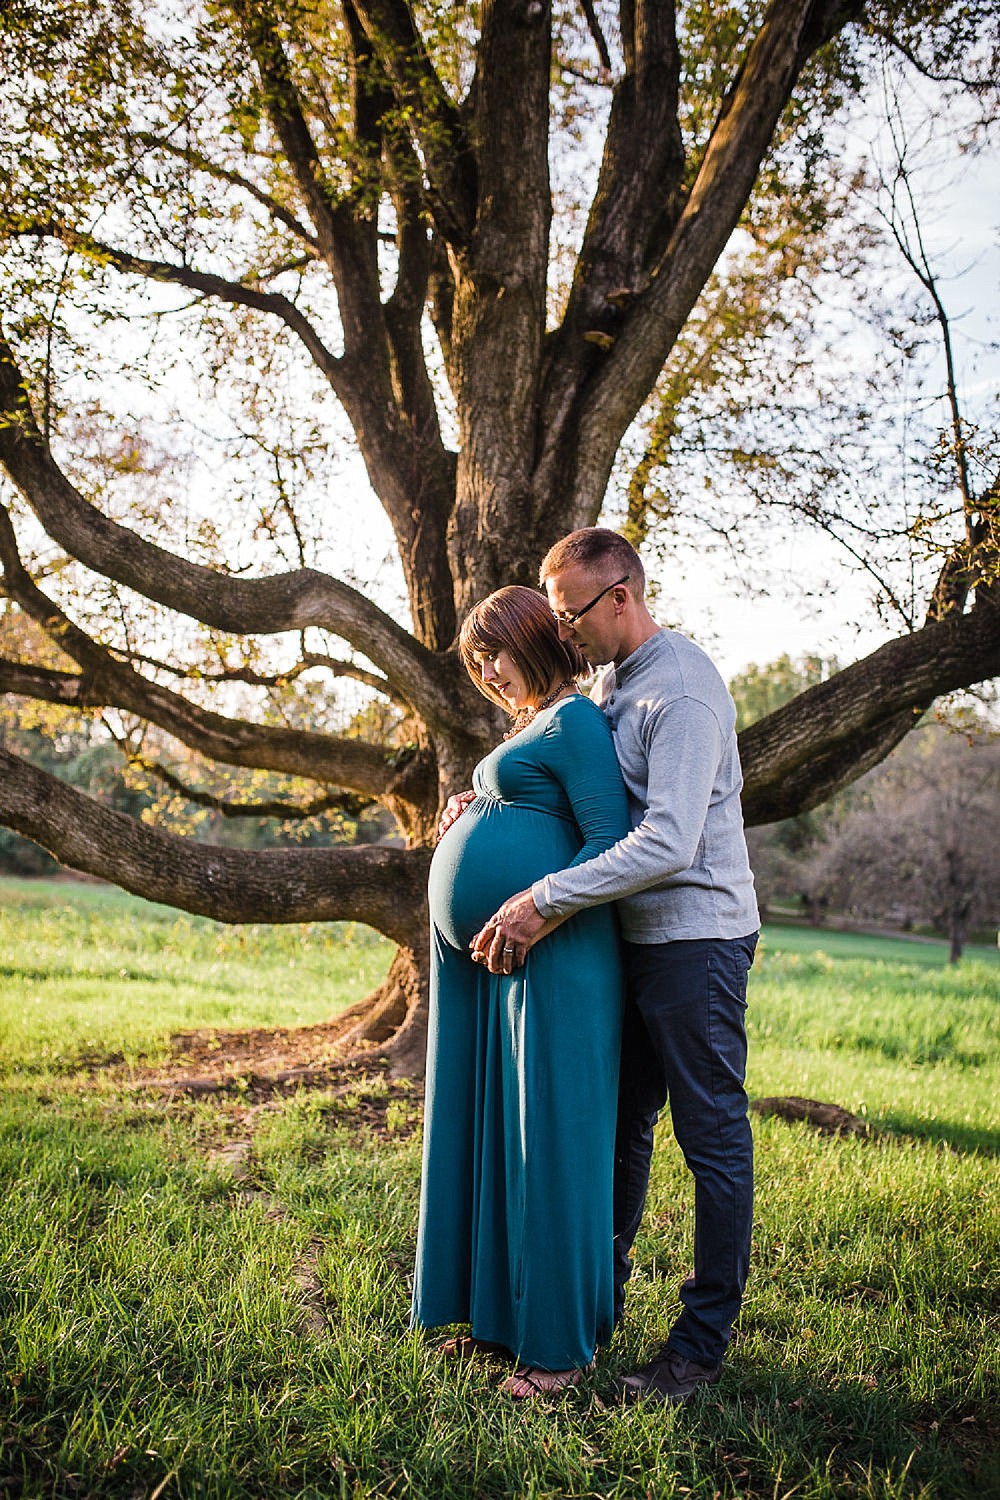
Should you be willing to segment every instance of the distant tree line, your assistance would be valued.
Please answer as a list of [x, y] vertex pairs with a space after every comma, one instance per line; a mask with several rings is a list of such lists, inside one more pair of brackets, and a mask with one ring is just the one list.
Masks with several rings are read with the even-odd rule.
[[[748, 831], [752, 863], [763, 910], [798, 908], [814, 922], [843, 919], [907, 930], [928, 929], [948, 937], [952, 962], [958, 960], [970, 936], [1000, 927], [1000, 733], [984, 712], [965, 706], [946, 719], [928, 713], [903, 744], [864, 777], [810, 813]], [[742, 728], [836, 671], [836, 663], [815, 657], [793, 660], [786, 655], [764, 668], [750, 667], [731, 684]]]

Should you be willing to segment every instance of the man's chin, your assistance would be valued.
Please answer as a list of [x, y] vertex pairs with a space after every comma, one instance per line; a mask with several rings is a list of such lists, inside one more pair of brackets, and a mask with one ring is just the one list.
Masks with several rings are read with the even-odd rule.
[[602, 656], [598, 656], [595, 648], [581, 646], [580, 648], [588, 667], [592, 671], [596, 671], [607, 664], [610, 659]]

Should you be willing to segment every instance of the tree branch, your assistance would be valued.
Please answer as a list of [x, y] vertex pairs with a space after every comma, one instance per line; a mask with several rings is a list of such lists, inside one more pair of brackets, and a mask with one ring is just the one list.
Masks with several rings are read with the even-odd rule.
[[136, 275], [165, 284], [174, 284], [202, 295], [276, 316], [296, 334], [341, 401], [350, 409], [356, 398], [348, 379], [348, 367], [344, 359], [336, 356], [326, 347], [307, 318], [283, 294], [261, 291], [213, 273], [204, 273], [189, 267], [138, 256], [102, 242], [90, 235], [54, 221], [38, 221], [19, 230], [21, 234], [54, 238], [95, 263], [110, 265], [123, 273]]
[[324, 259], [333, 267], [340, 251], [338, 240], [345, 226], [338, 219], [335, 194], [324, 173], [321, 160], [304, 115], [285, 52], [278, 34], [271, 5], [242, 0], [232, 0], [228, 7], [238, 24], [261, 79], [267, 110], [316, 230], [316, 239]]
[[36, 425], [22, 378], [8, 344], [0, 334], [0, 460], [51, 538], [85, 565], [178, 612], [237, 635], [270, 634], [316, 626], [347, 640], [383, 670], [394, 691], [423, 716], [432, 728], [475, 720], [477, 706], [469, 702], [462, 670], [453, 655], [434, 655], [361, 593], [312, 568], [255, 579], [237, 578], [185, 560], [105, 517], [82, 497], [56, 464]]
[[[601, 350], [612, 347], [624, 326], [632, 301], [646, 287], [651, 269], [663, 253], [681, 209], [684, 154], [678, 115], [680, 64], [673, 4], [657, 0], [641, 0], [621, 7], [625, 73], [614, 89], [598, 180], [562, 325], [550, 338], [547, 350], [542, 429], [547, 447], [537, 472], [538, 505], [549, 505], [548, 496], [554, 491], [572, 505], [573, 497], [556, 478], [575, 469], [577, 403], [581, 389], [608, 358]], [[583, 523], [581, 514], [571, 508], [551, 521], [560, 530]]]
[[47, 849], [66, 866], [110, 880], [137, 895], [228, 923], [352, 920], [367, 924], [407, 947], [420, 940], [422, 903], [414, 903], [411, 893], [425, 884], [431, 851], [382, 847], [243, 851], [202, 844], [146, 826], [110, 809], [19, 757], [0, 743], [0, 822]]
[[85, 678], [79, 673], [49, 669], [34, 664], [14, 661], [0, 656], [0, 694], [10, 694], [81, 709], [105, 706], [91, 701], [86, 690]]
[[[455, 616], [445, 539], [454, 491], [455, 461], [444, 447], [432, 391], [424, 362], [418, 320], [402, 317], [400, 302], [383, 309], [379, 296], [374, 230], [368, 256], [362, 253], [363, 235], [341, 233], [341, 242], [352, 240], [356, 254], [340, 254], [334, 269], [347, 353], [337, 358], [326, 347], [307, 318], [281, 293], [265, 292], [216, 275], [127, 253], [59, 223], [37, 223], [20, 232], [55, 238], [91, 260], [133, 274], [278, 316], [300, 339], [343, 406], [355, 430], [371, 481], [394, 528], [406, 575], [412, 613], [421, 640], [445, 649], [455, 635]], [[390, 323], [399, 336], [391, 340]]]
[[404, 702], [392, 689], [387, 679], [348, 660], [334, 657], [328, 654], [303, 650], [301, 659], [286, 670], [274, 673], [263, 673], [249, 667], [226, 668], [215, 671], [181, 667], [141, 652], [110, 647], [113, 656], [132, 665], [141, 664], [169, 674], [178, 679], [208, 683], [240, 682], [248, 685], [269, 688], [281, 688], [294, 681], [310, 668], [318, 667], [327, 669], [333, 676], [350, 678], [374, 689], [405, 708]]
[[[938, 279], [930, 263], [903, 150], [899, 148], [895, 181], [890, 192], [891, 212], [886, 214], [876, 205], [893, 238], [902, 257], [924, 289], [931, 301], [939, 331], [946, 372], [946, 391], [952, 427], [953, 449], [965, 521], [965, 542], [971, 547], [973, 540], [973, 513], [976, 507], [969, 472], [966, 429], [959, 398], [950, 320], [938, 287]], [[896, 186], [901, 188], [908, 206], [914, 244], [897, 204]], [[896, 139], [896, 121], [891, 121], [893, 135]]]
[[342, 792], [322, 795], [302, 804], [283, 799], [254, 802], [233, 802], [224, 797], [195, 788], [186, 783], [166, 766], [140, 755], [131, 754], [127, 757], [130, 765], [137, 767], [164, 784], [191, 804], [217, 811], [226, 819], [254, 818], [289, 820], [307, 819], [328, 811], [337, 810], [356, 819], [365, 809], [374, 805], [373, 800]]
[[188, 144], [180, 145], [150, 132], [140, 131], [132, 137], [145, 148], [164, 152], [188, 163], [197, 170], [216, 179], [231, 184], [252, 197], [274, 218], [318, 255], [320, 247], [316, 235], [308, 230], [284, 205], [240, 173], [215, 162], [209, 157]]
[[974, 95], [981, 95], [989, 92], [995, 87], [996, 77], [976, 77], [948, 72], [939, 72], [920, 60], [913, 48], [907, 45], [895, 31], [868, 20], [865, 27], [871, 35], [877, 37], [891, 49], [897, 52], [922, 76], [936, 83], [956, 85]]
[[384, 487], [385, 500], [397, 537], [418, 635], [427, 644], [449, 645], [456, 633], [453, 583], [448, 566], [447, 533], [455, 491], [455, 460], [444, 447], [434, 391], [424, 352], [423, 323], [431, 266], [431, 247], [421, 185], [421, 168], [410, 140], [398, 119], [391, 82], [365, 34], [354, 4], [344, 6], [352, 50], [355, 130], [366, 153], [384, 161], [395, 214], [397, 263], [394, 289], [382, 308], [392, 392], [406, 428], [400, 442], [401, 460], [393, 465], [397, 477], [405, 477], [402, 495], [390, 504], [391, 489]]
[[1000, 609], [982, 600], [967, 614], [956, 613], [887, 643], [876, 652], [798, 695], [794, 700], [741, 732], [739, 739], [745, 782], [743, 798], [744, 815], [748, 825], [773, 822], [811, 809], [878, 762], [901, 740], [936, 697], [1000, 674]]
[[[316, 227], [321, 251], [335, 279], [345, 350], [342, 366], [350, 371], [350, 390], [337, 391], [353, 424], [372, 483], [392, 523], [400, 547], [416, 634], [423, 642], [444, 650], [455, 634], [453, 594], [447, 573], [444, 536], [453, 495], [455, 467], [444, 449], [418, 337], [401, 346], [391, 338], [399, 308], [388, 313], [381, 303], [377, 217], [369, 180], [356, 181], [354, 190], [338, 199], [326, 178], [280, 37], [275, 10], [271, 5], [232, 0], [232, 6], [260, 75], [272, 121]], [[379, 119], [373, 117], [374, 101], [364, 98], [365, 80], [355, 78], [356, 147], [363, 156], [379, 137]], [[420, 109], [430, 107], [435, 119], [434, 152], [443, 152], [439, 134], [447, 115], [443, 91], [434, 96], [434, 73], [424, 53], [419, 92]], [[357, 35], [361, 9], [347, 4], [348, 31]], [[393, 47], [375, 48], [383, 63], [393, 54]]]
[[[416, 807], [434, 795], [434, 770], [422, 755], [401, 756], [358, 739], [343, 739], [303, 730], [253, 724], [220, 715], [195, 705], [182, 696], [143, 677], [76, 626], [31, 580], [18, 557], [13, 529], [7, 511], [0, 506], [0, 553], [8, 594], [83, 671], [83, 680], [77, 690], [78, 701], [84, 706], [111, 705], [145, 718], [211, 759], [233, 765], [284, 772], [352, 788], [383, 800], [387, 805], [409, 803]], [[60, 675], [47, 680], [52, 688], [64, 693], [67, 685]]]
[[429, 310], [437, 336], [450, 386], [455, 392], [458, 382], [458, 372], [454, 357], [454, 349], [452, 336], [455, 293], [455, 281], [445, 242], [435, 233], [431, 238], [428, 286]]
[[596, 514], [622, 436], [647, 395], [744, 208], [779, 119], [807, 58], [862, 10], [860, 0], [771, 0], [734, 84], [724, 102], [690, 194], [663, 253], [640, 294], [628, 302], [621, 331], [581, 397], [576, 468], [576, 505], [581, 514]]
[[490, 561], [482, 576], [492, 584], [526, 582], [531, 573], [511, 570], [511, 558], [523, 559], [523, 538], [532, 533], [536, 498], [534, 471], [541, 437], [539, 399], [542, 374], [550, 222], [552, 210], [548, 150], [551, 32], [550, 7], [539, 0], [493, 0], [482, 7], [471, 129], [477, 155], [477, 209], [474, 235], [466, 250], [451, 253], [455, 279], [451, 340], [451, 363], [462, 434], [456, 505], [448, 538], [460, 612], [473, 602], [466, 585], [464, 558], [469, 538], [476, 536]]
[[[402, 295], [383, 309], [380, 287], [377, 218], [369, 181], [339, 199], [325, 175], [279, 34], [273, 7], [235, 0], [231, 7], [260, 75], [271, 120], [316, 228], [315, 242], [335, 281], [345, 354], [338, 359], [325, 346], [310, 322], [287, 298], [227, 278], [128, 253], [60, 224], [37, 224], [32, 232], [53, 234], [79, 252], [118, 269], [279, 316], [296, 333], [342, 403], [356, 433], [372, 484], [392, 523], [402, 555], [416, 634], [423, 643], [445, 650], [455, 635], [454, 597], [448, 573], [445, 537], [454, 491], [455, 460], [445, 449], [423, 356], [419, 317], [402, 314]], [[416, 221], [406, 226], [403, 287], [416, 261]], [[369, 102], [363, 100], [360, 115], [370, 114]], [[426, 242], [426, 231], [421, 222], [418, 233]]]
[[581, 6], [587, 23], [588, 29], [597, 49], [601, 67], [606, 72], [610, 72], [612, 66], [610, 52], [592, 0], [581, 0]]
[[427, 171], [429, 208], [439, 233], [452, 247], [466, 247], [474, 225], [477, 194], [473, 152], [459, 111], [446, 93], [416, 29], [410, 7], [402, 0], [354, 0], [353, 6], [370, 43], [388, 78]]

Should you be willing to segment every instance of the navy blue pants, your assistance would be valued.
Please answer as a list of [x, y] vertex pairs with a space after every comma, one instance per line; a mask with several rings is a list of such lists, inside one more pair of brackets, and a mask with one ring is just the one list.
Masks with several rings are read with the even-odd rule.
[[695, 1182], [694, 1274], [681, 1288], [682, 1311], [667, 1339], [668, 1346], [700, 1364], [713, 1367], [723, 1358], [741, 1302], [749, 1265], [753, 1201], [753, 1147], [745, 1088], [746, 1046], [745, 1016], [747, 979], [757, 943], [757, 933], [738, 939], [704, 939], [656, 944], [624, 943], [627, 981], [615, 1161], [615, 1318], [619, 1322], [624, 1312], [625, 1284], [631, 1272], [630, 1252], [642, 1217], [648, 1185], [654, 1125], [668, 1097], [674, 1133]]

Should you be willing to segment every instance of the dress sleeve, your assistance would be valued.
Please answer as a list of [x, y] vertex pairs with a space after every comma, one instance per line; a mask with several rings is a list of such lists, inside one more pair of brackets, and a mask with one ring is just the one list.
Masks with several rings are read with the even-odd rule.
[[563, 788], [584, 842], [570, 867], [588, 861], [617, 843], [630, 830], [627, 796], [615, 752], [611, 732], [603, 713], [586, 699], [574, 699], [571, 706], [554, 715], [544, 734], [547, 767]]

